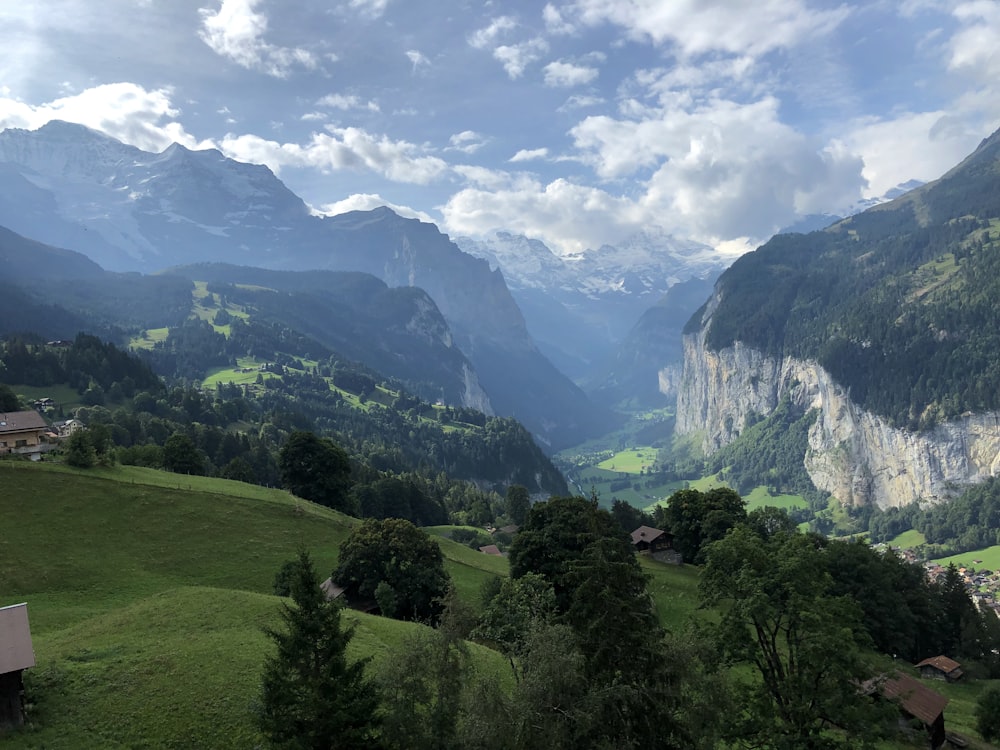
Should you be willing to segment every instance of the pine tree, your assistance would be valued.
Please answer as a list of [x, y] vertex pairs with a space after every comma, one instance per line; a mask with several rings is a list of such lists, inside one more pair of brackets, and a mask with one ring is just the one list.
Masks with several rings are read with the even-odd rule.
[[266, 633], [277, 645], [277, 653], [267, 658], [263, 675], [262, 706], [258, 719], [259, 728], [275, 747], [309, 750], [343, 750], [377, 747], [373, 736], [377, 725], [376, 711], [379, 703], [377, 691], [364, 675], [368, 659], [347, 663], [346, 648], [353, 635], [353, 627], [343, 628], [341, 620], [341, 605], [334, 601], [327, 601], [318, 584], [317, 576], [309, 555], [301, 552], [291, 582], [291, 594], [295, 606], [283, 605], [281, 613], [284, 630], [267, 629]]

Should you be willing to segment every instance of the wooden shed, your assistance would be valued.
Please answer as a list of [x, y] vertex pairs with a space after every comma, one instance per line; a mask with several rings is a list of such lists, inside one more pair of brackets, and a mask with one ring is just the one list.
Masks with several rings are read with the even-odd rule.
[[917, 679], [905, 674], [897, 673], [883, 683], [881, 687], [881, 694], [898, 705], [904, 717], [916, 719], [923, 724], [928, 734], [931, 749], [941, 748], [947, 740], [943, 713], [949, 699], [920, 683]]
[[960, 679], [964, 674], [959, 663], [943, 655], [927, 658], [915, 665], [919, 671], [922, 678], [944, 680], [948, 682], [954, 682]]
[[0, 607], [0, 726], [21, 725], [25, 721], [24, 708], [24, 695], [22, 675], [23, 670], [35, 666], [35, 660], [30, 632], [26, 603]]

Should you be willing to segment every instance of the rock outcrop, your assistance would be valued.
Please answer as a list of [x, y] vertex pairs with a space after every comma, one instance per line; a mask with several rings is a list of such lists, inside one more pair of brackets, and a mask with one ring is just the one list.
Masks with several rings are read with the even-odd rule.
[[799, 407], [818, 410], [818, 418], [809, 431], [809, 448], [803, 463], [814, 484], [847, 505], [859, 506], [873, 503], [881, 508], [900, 507], [915, 501], [934, 503], [953, 497], [965, 486], [1000, 474], [1000, 413], [968, 414], [927, 431], [912, 432], [894, 427], [888, 421], [853, 404], [848, 393], [819, 364], [790, 357], [772, 358], [739, 342], [719, 351], [710, 351], [704, 344], [707, 323], [718, 300], [714, 300], [707, 306], [701, 331], [684, 337], [684, 367], [677, 400], [677, 434], [701, 434], [703, 450], [709, 454], [737, 438], [752, 415], [768, 415], [786, 394]]

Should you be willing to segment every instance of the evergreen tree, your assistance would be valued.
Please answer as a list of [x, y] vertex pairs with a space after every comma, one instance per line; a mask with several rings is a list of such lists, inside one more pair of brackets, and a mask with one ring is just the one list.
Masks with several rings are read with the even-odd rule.
[[353, 635], [353, 627], [344, 629], [341, 620], [341, 604], [325, 599], [309, 554], [301, 552], [291, 582], [291, 593], [294, 605], [283, 604], [281, 614], [284, 630], [267, 629], [266, 633], [277, 645], [277, 653], [266, 658], [262, 686], [262, 706], [258, 719], [259, 728], [275, 747], [306, 750], [343, 750], [375, 747], [376, 712], [379, 702], [377, 691], [365, 677], [366, 660], [347, 663], [346, 648]]

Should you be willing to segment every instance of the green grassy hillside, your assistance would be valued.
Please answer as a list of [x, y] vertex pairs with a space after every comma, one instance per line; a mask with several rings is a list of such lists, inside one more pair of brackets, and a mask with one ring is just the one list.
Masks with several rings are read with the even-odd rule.
[[[27, 673], [28, 686], [38, 701], [32, 713], [36, 726], [3, 739], [5, 748], [247, 748], [259, 742], [250, 723], [263, 657], [270, 647], [260, 628], [276, 622], [280, 599], [270, 594], [275, 571], [301, 548], [309, 550], [322, 576], [335, 566], [338, 548], [355, 521], [334, 511], [295, 499], [284, 492], [222, 480], [182, 476], [129, 467], [82, 473], [55, 466], [0, 462], [0, 519], [0, 606], [27, 601], [38, 666]], [[480, 586], [489, 577], [506, 574], [506, 562], [440, 539], [446, 565], [464, 599], [476, 605]], [[348, 612], [359, 628], [351, 646], [355, 655], [384, 656], [400, 646], [407, 634], [423, 626]], [[499, 654], [476, 647], [483, 665], [506, 668]]]

